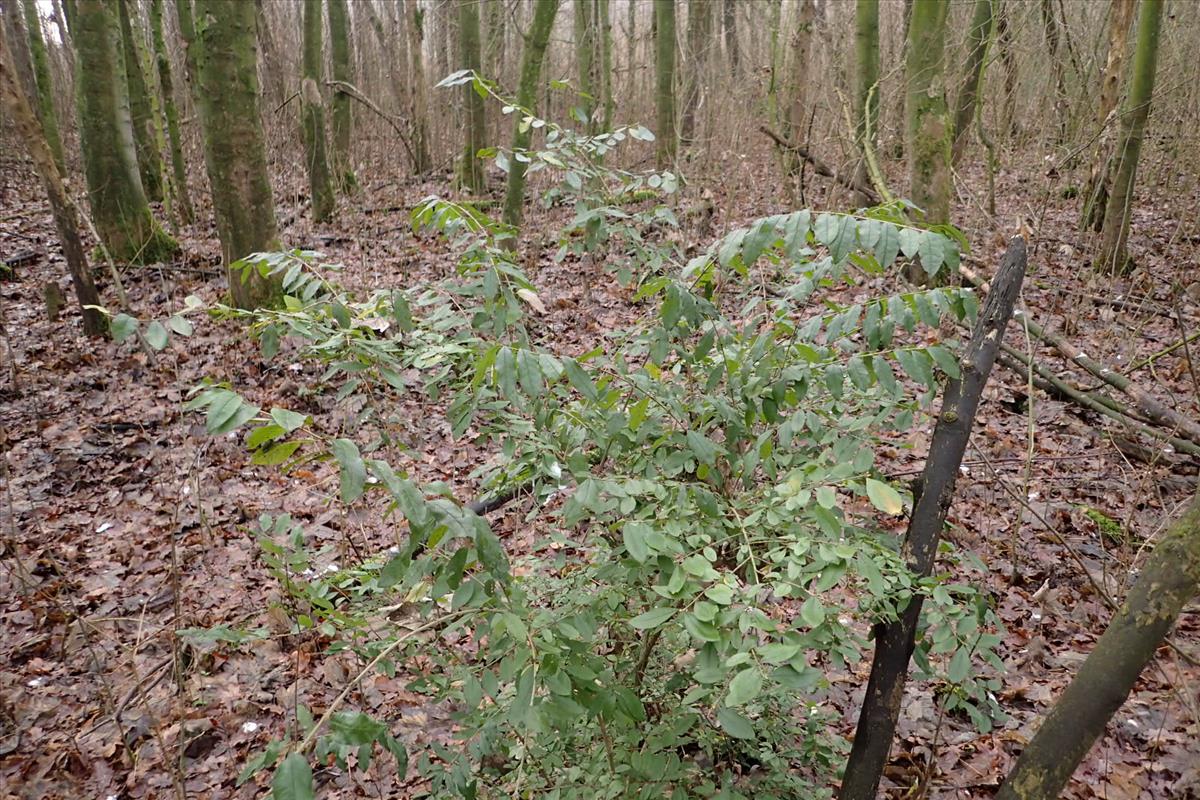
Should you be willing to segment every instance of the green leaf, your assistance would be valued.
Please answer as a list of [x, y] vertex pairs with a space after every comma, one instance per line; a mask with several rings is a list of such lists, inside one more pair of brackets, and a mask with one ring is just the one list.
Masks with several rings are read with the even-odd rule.
[[270, 423], [254, 429], [247, 438], [245, 444], [248, 449], [256, 449], [265, 443], [274, 440], [285, 433], [284, 429], [280, 426], [276, 424]]
[[948, 666], [947, 677], [950, 682], [954, 684], [961, 684], [966, 680], [970, 672], [971, 665], [970, 652], [966, 647], [957, 649]]
[[720, 727], [731, 736], [741, 739], [755, 739], [755, 734], [753, 725], [746, 717], [730, 708], [720, 708], [716, 715]]
[[258, 450], [252, 457], [252, 463], [256, 465], [274, 466], [282, 463], [290, 458], [302, 444], [293, 440], [292, 442], [280, 442], [265, 450]]
[[270, 415], [273, 421], [277, 423], [285, 432], [290, 433], [303, 426], [307, 419], [306, 415], [276, 407], [271, 410]]
[[825, 609], [819, 598], [814, 595], [811, 595], [802, 605], [800, 611], [801, 618], [809, 627], [816, 627], [824, 622], [826, 614]]
[[961, 377], [961, 368], [956, 358], [945, 348], [939, 345], [934, 345], [927, 348], [927, 351], [939, 368], [953, 379], [957, 379]]
[[763, 676], [757, 667], [752, 666], [749, 668], [741, 671], [731, 680], [726, 700], [727, 706], [741, 706], [757, 697], [763, 687]]
[[354, 502], [363, 494], [366, 476], [366, 469], [359, 448], [353, 441], [339, 437], [331, 444], [331, 451], [340, 467], [340, 493], [342, 501], [346, 503]]
[[147, 343], [155, 350], [161, 350], [165, 348], [169, 341], [169, 336], [167, 330], [160, 321], [155, 320], [149, 323], [146, 328], [144, 335]]
[[921, 234], [918, 244], [918, 251], [923, 269], [930, 278], [936, 275], [945, 261], [944, 249], [947, 242], [941, 235], [930, 231], [926, 231]]
[[820, 486], [815, 491], [815, 496], [820, 506], [827, 509], [832, 509], [836, 504], [836, 492], [832, 486]]
[[622, 531], [623, 541], [627, 551], [634, 560], [640, 563], [644, 563], [651, 553], [648, 538], [652, 532], [649, 526], [642, 522], [630, 521], [625, 524]]
[[658, 627], [673, 617], [677, 610], [670, 607], [659, 607], [646, 612], [635, 617], [630, 620], [629, 624], [636, 629], [645, 630]]
[[903, 513], [904, 509], [903, 499], [899, 493], [889, 485], [873, 478], [866, 478], [866, 489], [868, 497], [873, 506], [884, 513], [895, 516]]
[[565, 358], [563, 362], [566, 375], [572, 386], [589, 401], [595, 401], [598, 397], [598, 392], [590, 375], [572, 358]]
[[912, 258], [918, 254], [921, 239], [922, 231], [908, 227], [900, 229], [898, 234], [900, 251], [908, 258]]
[[136, 332], [138, 326], [138, 322], [135, 318], [123, 313], [118, 313], [112, 319], [110, 323], [110, 332], [114, 341], [118, 343], [123, 342], [130, 337]]
[[273, 800], [315, 800], [312, 771], [306, 759], [301, 754], [294, 752], [288, 755], [276, 770], [272, 780], [271, 792]]
[[340, 743], [356, 747], [374, 743], [387, 733], [386, 725], [359, 711], [342, 711], [333, 715], [330, 721], [330, 728], [333, 733]]
[[256, 416], [260, 408], [244, 402], [241, 397], [234, 392], [227, 390], [218, 390], [214, 401], [210, 404], [206, 417], [206, 430], [213, 435], [218, 435], [230, 432]]
[[167, 319], [167, 326], [176, 333], [182, 336], [190, 336], [194, 330], [192, 323], [184, 317], [179, 315], [173, 315]]
[[876, 259], [882, 267], [887, 268], [894, 262], [900, 250], [899, 230], [893, 224], [881, 222], [879, 238], [874, 247], [874, 252]]
[[686, 434], [686, 439], [689, 447], [699, 460], [704, 463], [710, 465], [714, 465], [719, 449], [718, 445], [699, 431], [689, 430]]

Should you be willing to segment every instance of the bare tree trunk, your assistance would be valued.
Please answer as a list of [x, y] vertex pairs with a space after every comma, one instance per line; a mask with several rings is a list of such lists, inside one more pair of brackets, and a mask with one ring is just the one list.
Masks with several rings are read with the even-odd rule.
[[1040, 6], [1045, 38], [1054, 82], [1055, 110], [1058, 122], [1058, 141], [1063, 141], [1066, 137], [1068, 118], [1067, 95], [1065, 79], [1065, 67], [1060, 52], [1060, 38], [1057, 21], [1053, 9], [1053, 0], [1041, 0]]
[[1108, 36], [1108, 48], [1105, 67], [1101, 78], [1100, 97], [1097, 112], [1097, 122], [1100, 131], [1092, 160], [1091, 171], [1082, 217], [1081, 227], [1100, 231], [1107, 203], [1112, 175], [1112, 158], [1115, 139], [1117, 104], [1128, 46], [1128, 36], [1136, 7], [1136, 0], [1112, 0], [1109, 13]]
[[975, 6], [968, 37], [968, 47], [955, 109], [954, 133], [952, 143], [952, 164], [957, 165], [965, 150], [968, 132], [975, 115], [979, 87], [982, 82], [994, 19], [993, 0], [975, 0]]
[[906, 71], [907, 93], [907, 131], [906, 142], [910, 171], [910, 199], [922, 210], [924, 222], [932, 223], [948, 223], [951, 186], [950, 150], [952, 126], [945, 94], [945, 71], [944, 44], [946, 36], [948, 5], [942, 0], [914, 0], [912, 21], [910, 25]]
[[130, 110], [137, 158], [144, 192], [149, 200], [158, 202], [163, 200], [162, 160], [158, 145], [157, 128], [150, 91], [142, 68], [141, 51], [131, 17], [128, 0], [117, 0]]
[[322, 75], [322, 23], [321, 0], [305, 0], [303, 8], [303, 78], [301, 98], [303, 136], [306, 154], [306, 166], [308, 171], [313, 219], [317, 222], [327, 221], [333, 214], [335, 203], [334, 189], [327, 156], [324, 105], [321, 89]]
[[1016, 97], [1019, 79], [1015, 53], [1005, 0], [997, 0], [1000, 4], [996, 22], [997, 30], [997, 43], [1000, 57], [1005, 69], [1004, 87], [1003, 124], [1002, 132], [1007, 136], [1013, 136], [1020, 130], [1016, 112]]
[[[816, 13], [814, 0], [800, 0], [796, 25], [791, 42], [791, 61], [786, 92], [787, 109], [785, 130], [788, 140], [795, 144], [806, 145], [804, 137], [808, 107], [806, 89], [811, 80], [810, 61], [813, 25]], [[804, 160], [794, 151], [788, 150], [784, 152], [785, 178], [792, 207], [796, 207], [801, 201], [797, 182]]]
[[[855, 52], [856, 128], [860, 158], [856, 171], [855, 183], [867, 184], [868, 158], [875, 149], [878, 133], [879, 107], [879, 0], [856, 0]], [[864, 206], [868, 201], [863, 193], [859, 191], [857, 202]]]
[[714, 0], [691, 0], [688, 4], [688, 16], [686, 74], [680, 132], [681, 140], [688, 144], [695, 139], [696, 116], [705, 99], [708, 77], [709, 53], [712, 47]]
[[415, 162], [414, 173], [423, 174], [431, 169], [432, 164], [429, 152], [429, 137], [427, 103], [427, 92], [423, 52], [425, 13], [416, 0], [405, 0], [406, 26], [410, 61], [409, 66], [411, 92], [410, 99], [410, 119], [412, 127], [412, 138]]
[[[336, 185], [343, 193], [351, 190], [358, 184], [351, 163], [352, 117], [351, 98], [346, 92], [335, 88], [332, 101], [333, 172]], [[330, 33], [331, 63], [334, 81], [354, 85], [352, 46], [349, 27], [350, 23], [346, 0], [328, 0], [327, 10]]]
[[172, 164], [172, 182], [181, 221], [185, 224], [190, 224], [194, 217], [187, 181], [178, 110], [174, 96], [174, 85], [170, 61], [163, 34], [163, 0], [152, 0], [150, 15], [157, 68], [162, 95], [162, 108], [167, 125], [168, 141]]
[[[477, 195], [486, 190], [484, 163], [477, 154], [485, 145], [486, 136], [485, 125], [486, 120], [484, 102], [470, 82], [462, 87], [466, 117], [463, 152], [459, 170], [460, 183], [463, 188]], [[482, 61], [480, 35], [479, 0], [458, 0], [459, 33], [462, 53], [461, 67], [478, 72], [482, 70]]]
[[35, 0], [10, 0], [10, 2], [20, 2], [24, 12], [29, 44], [29, 49], [37, 91], [36, 113], [60, 174], [66, 176], [65, 163], [56, 109], [54, 102], [54, 89], [47, 50], [41, 27], [40, 17]]
[[6, 36], [0, 33], [0, 104], [5, 116], [13, 121], [32, 159], [45, 188], [66, 262], [70, 273], [76, 297], [80, 305], [84, 332], [90, 336], [101, 336], [106, 330], [105, 318], [97, 309], [102, 304], [92, 278], [79, 232], [78, 211], [66, 190], [49, 146], [19, 84], [12, 62], [12, 54], [6, 44]]
[[740, 74], [740, 52], [738, 38], [736, 12], [737, 14], [736, 0], [724, 0], [722, 20], [727, 57], [732, 77], [736, 80]]

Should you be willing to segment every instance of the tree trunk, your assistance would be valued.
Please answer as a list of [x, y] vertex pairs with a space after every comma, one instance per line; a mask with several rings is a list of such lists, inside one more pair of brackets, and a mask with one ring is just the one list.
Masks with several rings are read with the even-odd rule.
[[483, 58], [485, 77], [499, 82], [503, 80], [505, 59], [506, 13], [505, 2], [485, 2], [483, 6], [486, 17], [486, 43]]
[[975, 0], [975, 6], [968, 36], [968, 48], [956, 102], [952, 151], [952, 164], [957, 165], [963, 155], [968, 140], [967, 136], [976, 111], [978, 90], [983, 78], [994, 19], [993, 0]]
[[928, 224], [948, 223], [951, 186], [950, 152], [952, 129], [945, 93], [945, 72], [944, 43], [946, 36], [948, 4], [940, 0], [914, 0], [909, 33], [906, 69], [907, 95], [907, 125], [906, 146], [909, 158], [910, 176], [910, 198], [922, 211], [922, 219]]
[[429, 150], [429, 141], [427, 103], [423, 51], [424, 29], [424, 12], [416, 0], [406, 0], [408, 48], [410, 60], [410, 117], [412, 128], [412, 140], [414, 155], [414, 173], [421, 174], [428, 172], [432, 166]]
[[1097, 265], [1101, 270], [1113, 273], [1124, 273], [1129, 267], [1127, 243], [1135, 180], [1142, 141], [1153, 95], [1163, 0], [1142, 0], [1139, 16], [1137, 45], [1124, 108], [1111, 189], [1106, 208], [1102, 232], [1103, 242]]
[[1100, 231], [1108, 199], [1113, 164], [1112, 159], [1116, 110], [1127, 51], [1127, 41], [1136, 6], [1136, 0], [1111, 0], [1108, 29], [1108, 49], [1105, 66], [1101, 81], [1097, 120], [1100, 133], [1093, 157], [1088, 189], [1085, 194], [1085, 204], [1082, 216], [1082, 227]]
[[[880, 60], [879, 47], [879, 0], [857, 0], [856, 7], [855, 45], [856, 51], [855, 91], [856, 131], [860, 158], [856, 173], [856, 183], [867, 184], [867, 160], [870, 153], [876, 152], [876, 142], [878, 137]], [[860, 192], [856, 202], [864, 206], [868, 201]]]
[[594, 0], [574, 0], [573, 26], [578, 78], [579, 108], [582, 113], [583, 123], [589, 134], [593, 134], [598, 130], [596, 116], [598, 89], [598, 33], [594, 17]]
[[16, 0], [22, 4], [25, 20], [32, 66], [37, 89], [36, 114], [61, 177], [66, 175], [64, 156], [54, 100], [54, 89], [46, 45], [42, 32], [36, 0]]
[[690, 0], [688, 8], [687, 53], [685, 83], [683, 94], [683, 107], [680, 126], [680, 137], [683, 142], [690, 143], [695, 140], [696, 114], [704, 104], [708, 74], [708, 66], [713, 27], [714, 0]]
[[117, 1], [130, 111], [135, 144], [135, 150], [144, 191], [149, 201], [160, 202], [163, 198], [162, 162], [157, 139], [157, 125], [153, 111], [150, 93], [142, 67], [140, 46], [136, 38], [129, 10], [129, 0]]
[[92, 279], [79, 231], [78, 212], [65, 188], [53, 154], [19, 84], [12, 62], [12, 54], [6, 44], [4, 35], [0, 34], [0, 107], [5, 117], [13, 122], [31, 157], [45, 188], [76, 296], [81, 308], [84, 333], [90, 336], [102, 336], [106, 329], [105, 317], [96, 309], [102, 304]]
[[[793, 34], [790, 48], [792, 57], [786, 94], [787, 99], [786, 126], [786, 138], [794, 144], [808, 145], [805, 139], [807, 103], [807, 87], [812, 78], [810, 71], [810, 58], [813, 25], [816, 15], [815, 0], [800, 0], [795, 30]], [[805, 160], [794, 150], [784, 151], [785, 179], [788, 185], [788, 193], [792, 206], [796, 207], [800, 200], [796, 183]]]
[[175, 0], [175, 4], [181, 37], [184, 43], [184, 59], [187, 82], [192, 94], [193, 101], [198, 104], [199, 99], [196, 95], [196, 87], [198, 79], [197, 67], [200, 45], [196, 40], [192, 4], [192, 0]]
[[[332, 132], [333, 146], [332, 150], [334, 173], [338, 187], [343, 193], [352, 190], [357, 184], [351, 160], [352, 116], [351, 97], [342, 90], [335, 89], [332, 101]], [[334, 81], [354, 85], [353, 61], [346, 0], [328, 0], [328, 11], [332, 70]]]
[[611, 129], [615, 106], [613, 81], [612, 38], [612, 28], [610, 0], [595, 0], [596, 6], [595, 17], [599, 29], [600, 71], [602, 116], [599, 127], [605, 132]]
[[674, 160], [677, 144], [675, 97], [675, 0], [654, 0], [654, 7], [656, 27], [655, 51], [656, 55], [656, 108], [657, 164], [660, 170], [669, 167]]
[[124, 72], [124, 60], [120, 48], [120, 36], [115, 6], [104, 0], [75, 0], [73, 39], [77, 48], [78, 73], [76, 77], [81, 141], [89, 201], [95, 226], [104, 244], [115, 260], [154, 263], [172, 255], [179, 247], [154, 221], [140, 180]]
[[[75, 71], [75, 60], [73, 43], [69, 31], [65, 12], [61, 0], [52, 0], [52, 17], [59, 35], [59, 40], [62, 46], [62, 51], [65, 57], [69, 74], [74, 75]], [[36, 4], [37, 0], [31, 0]]]
[[[962, 377], [948, 381], [922, 478], [922, 490], [917, 494], [901, 552], [914, 576], [924, 578], [930, 576], [961, 464], [982, 395], [1023, 280], [1026, 264], [1026, 247], [1023, 238], [1013, 238], [1000, 266], [961, 361]], [[924, 596], [916, 593], [895, 621], [874, 625], [875, 652], [870, 676], [840, 792], [839, 800], [874, 800], [887, 759], [900, 710]], [[913, 23], [916, 28], [923, 0], [916, 0]], [[919, 39], [913, 39], [909, 46], [915, 48]]]
[[178, 110], [174, 96], [174, 86], [169, 54], [166, 48], [163, 32], [163, 0], [152, 0], [150, 12], [154, 49], [162, 96], [163, 111], [166, 120], [172, 167], [173, 185], [181, 221], [185, 224], [190, 224], [194, 217], [186, 175], [186, 164], [183, 154]]
[[1027, 745], [996, 796], [997, 800], [1051, 800], [1058, 797], [1079, 763], [1103, 732], [1108, 721], [1125, 701], [1144, 668], [1152, 659], [1183, 609], [1200, 589], [1200, 496], [1195, 497], [1187, 510], [1159, 541], [1131, 589], [1126, 600], [1032, 740]]
[[724, 0], [722, 19], [726, 51], [732, 77], [737, 80], [740, 74], [740, 54], [737, 29], [736, 8], [736, 0]]
[[335, 195], [327, 155], [324, 104], [321, 88], [322, 74], [322, 27], [321, 0], [305, 0], [303, 8], [303, 50], [301, 108], [304, 145], [310, 189], [313, 219], [317, 222], [325, 222], [332, 216], [335, 205]]
[[[522, 120], [525, 114], [532, 111], [537, 99], [543, 62], [558, 6], [558, 0], [535, 0], [533, 19], [522, 50], [521, 72], [517, 96], [518, 110], [515, 115], [512, 149], [514, 154], [527, 150], [531, 142], [532, 128]], [[510, 163], [504, 210], [504, 222], [516, 228], [520, 226], [522, 218], [526, 168], [525, 162], [512, 158]]]
[[285, 100], [283, 80], [285, 71], [268, 17], [264, 0], [255, 0], [257, 38], [261, 49], [263, 66], [262, 72], [267, 84], [266, 94], [272, 106], [277, 106]]
[[[486, 190], [484, 163], [476, 154], [486, 146], [486, 121], [484, 99], [475, 90], [473, 83], [467, 83], [462, 87], [466, 117], [464, 136], [464, 149], [459, 170], [460, 183], [464, 189], [477, 196]], [[482, 72], [482, 57], [481, 53], [479, 0], [458, 0], [458, 14], [460, 45], [462, 52], [462, 68]]]
[[1053, 9], [1053, 0], [1041, 0], [1041, 13], [1046, 43], [1054, 81], [1055, 108], [1058, 121], [1058, 138], [1060, 142], [1065, 139], [1068, 118], [1067, 95], [1065, 80], [1065, 67], [1060, 54], [1060, 39], [1057, 22]]
[[1016, 110], [1016, 99], [1019, 77], [1011, 31], [1008, 22], [1008, 16], [1004, 0], [998, 0], [1000, 6], [996, 16], [997, 42], [1000, 57], [1005, 69], [1003, 119], [1003, 133], [1010, 137], [1019, 132]]
[[272, 305], [278, 298], [279, 282], [261, 277], [255, 270], [249, 270], [247, 278], [231, 268], [234, 262], [255, 252], [279, 250], [273, 199], [267, 169], [265, 140], [260, 119], [257, 68], [256, 9], [250, 2], [230, 3], [225, 0], [196, 0], [197, 39], [200, 44], [197, 92], [205, 146], [205, 160], [212, 190], [213, 206], [233, 303], [242, 309]]

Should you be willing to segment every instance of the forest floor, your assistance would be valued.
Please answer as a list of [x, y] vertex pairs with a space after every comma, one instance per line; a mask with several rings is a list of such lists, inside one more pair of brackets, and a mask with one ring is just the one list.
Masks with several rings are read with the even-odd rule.
[[[71, 297], [47, 205], [26, 164], [8, 162], [0, 186], [0, 256], [31, 249], [38, 256], [1, 287], [4, 334], [0, 347], [0, 450], [4, 451], [0, 585], [0, 798], [172, 797], [178, 779], [192, 798], [253, 797], [263, 786], [234, 784], [246, 761], [292, 724], [296, 699], [322, 709], [357, 669], [349, 659], [282, 635], [248, 648], [196, 652], [181, 681], [173, 671], [171, 641], [175, 628], [273, 624], [266, 610], [276, 591], [245, 523], [263, 512], [290, 512], [342, 564], [383, 550], [393, 539], [373, 507], [348, 516], [333, 500], [337, 479], [328, 467], [290, 472], [252, 467], [236, 436], [208, 438], [199, 416], [182, 411], [186, 391], [206, 377], [230, 381], [253, 402], [292, 408], [331, 421], [332, 399], [313, 390], [319, 374], [308, 366], [270, 367], [235, 324], [200, 321], [191, 339], [176, 340], [152, 362], [133, 345], [83, 339], [72, 307], [56, 323], [47, 319], [42, 284], [54, 281]], [[1197, 464], [1179, 455], [1135, 453], [1101, 417], [1027, 389], [1025, 378], [997, 367], [985, 394], [951, 513], [954, 542], [980, 556], [988, 572], [968, 575], [994, 597], [1007, 630], [1000, 652], [1009, 669], [999, 701], [1011, 718], [982, 736], [964, 718], [941, 719], [927, 686], [912, 683], [884, 787], [897, 795], [916, 782], [933, 798], [990, 797], [1043, 713], [1065, 686], [1111, 616], [1095, 587], [1120, 595], [1134, 566], [1192, 493]], [[1200, 324], [1200, 307], [1172, 287], [1195, 278], [1178, 265], [1195, 263], [1196, 241], [1177, 232], [1176, 204], [1140, 203], [1132, 240], [1140, 269], [1127, 279], [1096, 281], [1080, 254], [1076, 204], [1013, 171], [997, 176], [998, 227], [981, 211], [975, 174], [961, 186], [973, 270], [989, 275], [1016, 220], [1025, 219], [1035, 238], [1023, 301], [1035, 319], [1103, 362], [1122, 367], [1169, 347]], [[1200, 669], [1165, 647], [1077, 773], [1066, 796], [1077, 798], [1200, 797]], [[312, 227], [305, 208], [279, 203], [285, 244], [317, 249], [347, 267], [343, 282], [359, 288], [410, 285], [452, 274], [454, 256], [438, 238], [412, 235], [410, 207], [446, 184], [368, 180], [331, 225]], [[530, 209], [530, 273], [548, 310], [538, 320], [538, 334], [564, 352], [576, 352], [644, 312], [614, 280], [600, 280], [585, 294], [576, 264], [552, 261], [561, 213]], [[194, 293], [213, 301], [220, 296], [219, 251], [212, 226], [202, 223], [182, 233], [183, 263], [123, 272], [133, 307], [160, 317]], [[447, 481], [467, 500], [478, 492], [470, 473], [491, 456], [468, 440], [455, 441], [438, 410], [409, 395], [405, 435], [415, 479]], [[430, 741], [451, 741], [454, 727], [444, 709], [427, 707], [400, 676], [368, 678], [355, 698], [364, 709], [388, 716], [416, 754]], [[781, 211], [771, 156], [742, 159], [725, 181], [707, 241], [755, 216]], [[1134, 376], [1165, 403], [1198, 418], [1198, 391], [1183, 347]], [[423, 786], [414, 766], [407, 777], [374, 768], [367, 778], [328, 771], [323, 796], [418, 796]], [[838, 733], [851, 735], [869, 663], [828, 686], [822, 699], [842, 715]], [[512, 555], [532, 550], [534, 533], [522, 520], [528, 509], [516, 503], [491, 517]], [[1084, 386], [1091, 383], [1013, 325], [1006, 340]], [[881, 453], [882, 470], [898, 480], [921, 470], [921, 447]], [[1180, 650], [1200, 657], [1200, 617], [1193, 606], [1173, 636]], [[883, 292], [894, 286], [894, 276], [857, 288]]]

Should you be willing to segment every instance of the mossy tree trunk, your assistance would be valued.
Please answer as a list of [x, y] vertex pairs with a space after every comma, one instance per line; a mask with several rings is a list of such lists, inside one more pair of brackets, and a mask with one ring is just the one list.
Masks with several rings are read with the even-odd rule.
[[123, 54], [135, 148], [143, 189], [148, 199], [157, 202], [163, 200], [162, 161], [158, 146], [157, 128], [150, 92], [142, 66], [139, 46], [130, 13], [129, 0], [117, 0]]
[[411, 135], [414, 158], [414, 173], [423, 174], [433, 168], [429, 150], [428, 103], [423, 51], [425, 14], [417, 0], [405, 0], [406, 26], [408, 42], [410, 81], [410, 117], [412, 128]]
[[[868, 171], [867, 158], [874, 152], [878, 134], [880, 58], [879, 49], [879, 0], [856, 0], [855, 40], [855, 98], [856, 134], [860, 158], [857, 168], [857, 183], [865, 183]], [[868, 200], [860, 195], [858, 203], [865, 205]]]
[[661, 170], [671, 165], [676, 154], [677, 144], [675, 89], [676, 41], [676, 17], [675, 0], [654, 0], [655, 25], [656, 110], [657, 164]]
[[1102, 233], [1103, 241], [1097, 265], [1103, 272], [1124, 273], [1129, 267], [1127, 244], [1135, 181], [1141, 147], [1154, 91], [1163, 0], [1142, 0], [1138, 20], [1138, 34], [1133, 66], [1123, 109], [1121, 130], [1116, 150], [1113, 178], [1105, 212]]
[[178, 247], [154, 221], [140, 180], [124, 72], [125, 62], [121, 49], [116, 5], [105, 0], [74, 0], [73, 37], [77, 51], [77, 96], [81, 141], [89, 201], [96, 229], [109, 252], [117, 260], [150, 263], [169, 257]]
[[335, 205], [335, 194], [327, 156], [324, 104], [321, 88], [322, 74], [322, 0], [305, 0], [303, 8], [302, 77], [301, 106], [302, 128], [313, 218], [315, 222], [325, 222], [331, 218]]
[[199, 99], [196, 95], [196, 87], [198, 79], [197, 67], [200, 45], [196, 40], [192, 4], [192, 0], [175, 0], [177, 19], [184, 45], [184, 57], [186, 78], [192, 93], [193, 102], [199, 103]]
[[[197, 0], [195, 7], [199, 48], [197, 92], [205, 146], [205, 161], [212, 190], [213, 204], [224, 263], [228, 271], [233, 263], [251, 253], [279, 249], [272, 193], [267, 170], [265, 141], [260, 117], [257, 69], [256, 9], [251, 2], [230, 3], [225, 0]], [[229, 271], [230, 296], [239, 308], [255, 308], [272, 304], [279, 294], [278, 284], [250, 270], [245, 280], [241, 272]]]
[[5, 44], [5, 36], [0, 35], [0, 110], [5, 118], [13, 122], [31, 157], [46, 191], [76, 296], [80, 305], [84, 332], [90, 336], [101, 336], [106, 330], [105, 317], [96, 309], [102, 304], [93, 282], [79, 231], [78, 211], [65, 188], [53, 154], [45, 138], [41, 124], [37, 121], [14, 72], [12, 56]]
[[1091, 172], [1082, 215], [1082, 227], [1100, 231], [1108, 198], [1113, 166], [1112, 161], [1116, 110], [1128, 47], [1128, 36], [1136, 7], [1136, 0], [1112, 0], [1109, 13], [1108, 30], [1108, 48], [1105, 67], [1101, 79], [1096, 121], [1100, 132], [1093, 157]]
[[1083, 757], [1103, 733], [1107, 723], [1125, 701], [1144, 668], [1152, 659], [1186, 604], [1200, 591], [1200, 496], [1158, 542], [1124, 602], [1066, 690], [1027, 745], [997, 795], [997, 800], [1051, 800], [1058, 797]]
[[692, 0], [688, 5], [687, 53], [685, 85], [683, 96], [683, 107], [680, 125], [680, 136], [682, 141], [691, 142], [695, 139], [696, 115], [703, 103], [708, 77], [709, 55], [712, 45], [714, 21], [713, 12], [715, 8], [713, 0]]
[[992, 32], [994, 17], [993, 0], [976, 0], [967, 40], [967, 53], [964, 62], [955, 105], [954, 131], [952, 143], [952, 164], [957, 164], [965, 151], [970, 127], [976, 112], [978, 92], [986, 65], [986, 59]]
[[[517, 95], [517, 104], [521, 109], [532, 111], [536, 102], [540, 85], [543, 62], [559, 4], [557, 0], [535, 0], [533, 18], [522, 49], [520, 78]], [[520, 227], [522, 218], [526, 170], [526, 163], [513, 158], [510, 162], [504, 209], [504, 222], [515, 227]], [[522, 111], [518, 111], [515, 115], [512, 149], [515, 153], [529, 149], [532, 136], [532, 127], [524, 123]]]
[[54, 89], [47, 50], [41, 27], [41, 23], [36, 0], [17, 0], [22, 6], [25, 20], [33, 71], [37, 89], [37, 104], [35, 108], [42, 129], [60, 175], [66, 176], [65, 164], [56, 108], [54, 102]]
[[183, 154], [179, 115], [174, 95], [174, 84], [169, 54], [167, 50], [163, 33], [163, 0], [151, 0], [150, 16], [157, 69], [162, 97], [162, 106], [167, 125], [168, 140], [172, 166], [172, 184], [181, 221], [185, 224], [190, 224], [194, 217], [186, 175], [186, 162]]
[[[335, 179], [340, 190], [344, 192], [352, 190], [357, 184], [351, 162], [352, 120], [351, 96], [339, 88], [335, 88], [332, 100], [332, 132], [333, 146], [332, 150]], [[333, 80], [354, 85], [353, 59], [346, 0], [328, 0], [328, 11]]]
[[[486, 190], [484, 163], [477, 154], [486, 144], [486, 121], [484, 99], [476, 91], [473, 83], [467, 83], [462, 87], [466, 120], [462, 158], [459, 167], [459, 178], [462, 188], [474, 194], [479, 194]], [[474, 70], [478, 73], [482, 70], [479, 0], [458, 0], [458, 24], [463, 68]]]
[[928, 223], [944, 223], [948, 221], [951, 190], [951, 145], [952, 127], [945, 91], [945, 63], [944, 52], [949, 4], [941, 0], [914, 0], [908, 34], [906, 66], [907, 104], [906, 147], [909, 160], [910, 184], [910, 198], [923, 212], [923, 220]]

